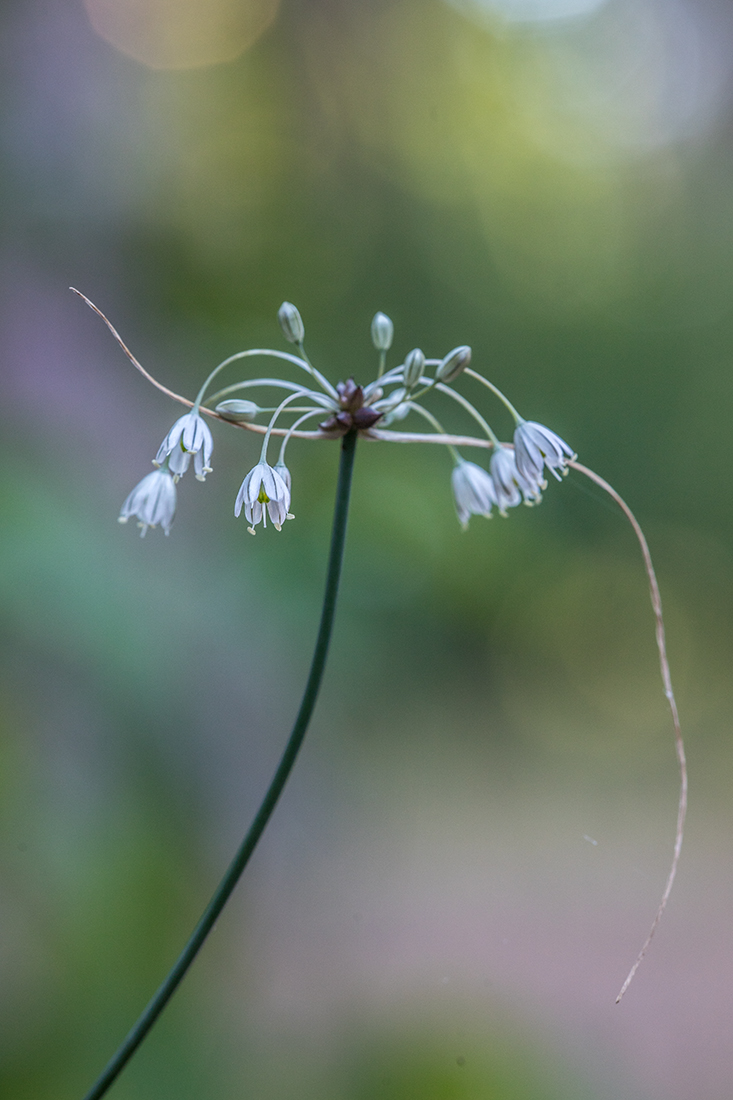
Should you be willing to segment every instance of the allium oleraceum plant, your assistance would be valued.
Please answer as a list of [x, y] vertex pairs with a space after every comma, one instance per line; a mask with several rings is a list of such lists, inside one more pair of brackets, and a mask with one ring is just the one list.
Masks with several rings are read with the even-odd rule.
[[[159, 525], [168, 536], [176, 509], [176, 487], [193, 460], [195, 476], [203, 482], [212, 469], [213, 438], [208, 422], [237, 427], [263, 436], [259, 461], [244, 477], [234, 503], [235, 516], [244, 514], [250, 534], [270, 523], [278, 531], [294, 516], [290, 509], [293, 480], [284, 460], [290, 439], [340, 442], [340, 463], [323, 609], [310, 672], [294, 726], [271, 784], [236, 855], [174, 967], [84, 1100], [98, 1100], [107, 1090], [151, 1028], [188, 969], [236, 885], [278, 801], [308, 727], [323, 674], [336, 605], [345, 536], [356, 441], [445, 445], [452, 462], [451, 486], [458, 520], [465, 530], [472, 516], [491, 518], [494, 508], [502, 517], [521, 503], [530, 506], [541, 503], [546, 470], [559, 480], [571, 469], [585, 476], [610, 495], [631, 524], [642, 551], [656, 623], [656, 636], [663, 684], [673, 721], [680, 774], [680, 789], [674, 850], [665, 888], [648, 935], [616, 999], [620, 1002], [648, 948], [671, 892], [681, 849], [687, 797], [687, 778], [684, 748], [668, 664], [659, 590], [646, 539], [630, 508], [607, 481], [580, 463], [571, 447], [552, 428], [524, 419], [494, 383], [471, 367], [472, 349], [462, 344], [439, 358], [430, 358], [416, 347], [397, 366], [386, 366], [394, 335], [393, 322], [381, 311], [371, 321], [372, 342], [379, 356], [375, 378], [363, 384], [350, 377], [333, 383], [312, 364], [305, 351], [305, 327], [297, 307], [285, 301], [277, 312], [282, 332], [299, 354], [266, 348], [247, 349], [228, 357], [208, 375], [193, 402], [162, 385], [141, 366], [104, 315], [85, 296], [75, 291], [104, 321], [134, 366], [158, 389], [190, 410], [175, 421], [152, 459], [156, 469], [146, 475], [125, 500], [119, 518], [122, 523], [135, 516], [142, 536]], [[210, 394], [211, 385], [226, 368], [265, 356], [299, 370], [299, 382], [287, 377], [248, 376]], [[478, 406], [456, 384], [502, 402], [514, 421], [513, 441], [501, 441]], [[436, 392], [459, 405], [478, 435], [448, 435], [429, 405]], [[408, 418], [425, 422], [428, 432], [394, 430]], [[461, 452], [469, 449], [489, 457], [488, 465], [466, 459]], [[270, 394], [269, 403], [260, 405], [247, 394]], [[276, 440], [280, 442], [274, 464], [270, 462]]]

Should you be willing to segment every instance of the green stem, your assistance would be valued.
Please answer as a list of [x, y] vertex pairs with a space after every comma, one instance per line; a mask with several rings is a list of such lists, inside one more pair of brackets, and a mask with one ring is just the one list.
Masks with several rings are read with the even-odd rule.
[[298, 713], [289, 739], [267, 792], [240, 847], [176, 963], [100, 1076], [83, 1100], [100, 1100], [140, 1045], [167, 1004], [195, 958], [232, 893], [272, 814], [289, 776], [306, 733], [315, 705], [324, 671], [335, 614], [339, 582], [344, 551], [350, 493], [357, 434], [352, 431], [342, 438], [340, 461], [326, 583], [321, 618], [310, 670]]
[[500, 389], [482, 375], [470, 368], [465, 368], [464, 374], [477, 380], [489, 389], [494, 395], [498, 397], [513, 416], [517, 425], [524, 423], [524, 419], [517, 411], [513, 405]]

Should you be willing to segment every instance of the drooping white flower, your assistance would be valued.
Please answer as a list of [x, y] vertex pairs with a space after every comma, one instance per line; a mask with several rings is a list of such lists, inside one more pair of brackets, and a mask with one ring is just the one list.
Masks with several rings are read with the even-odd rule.
[[519, 472], [515, 458], [515, 452], [507, 446], [500, 445], [495, 450], [490, 463], [490, 472], [500, 514], [505, 517], [507, 507], [516, 507], [522, 500], [529, 505], [541, 502], [541, 489], [545, 487], [546, 483], [537, 479], [529, 479]]
[[206, 474], [211, 472], [210, 462], [213, 449], [213, 441], [211, 431], [196, 408], [191, 411], [178, 419], [174, 424], [161, 444], [154, 461], [158, 466], [168, 458], [168, 465], [176, 481], [187, 471], [192, 456], [194, 456], [195, 477], [204, 482]]
[[567, 472], [567, 461], [577, 457], [570, 447], [555, 433], [546, 427], [535, 422], [524, 421], [518, 424], [514, 434], [514, 443], [517, 469], [528, 480], [537, 482], [541, 481], [544, 465], [548, 468], [558, 480]]
[[462, 460], [454, 467], [451, 480], [459, 522], [465, 530], [468, 526], [470, 515], [477, 514], [490, 518], [492, 505], [498, 503], [492, 479], [485, 470], [473, 462]]
[[235, 516], [239, 516], [243, 508], [249, 524], [248, 530], [255, 535], [255, 525], [261, 521], [266, 526], [267, 512], [278, 532], [287, 518], [292, 518], [289, 513], [290, 499], [290, 474], [282, 464], [273, 469], [266, 461], [260, 461], [246, 476], [238, 493], [235, 504]]
[[144, 477], [128, 496], [122, 506], [119, 518], [119, 523], [126, 523], [130, 516], [137, 516], [142, 538], [149, 527], [161, 526], [167, 537], [174, 518], [176, 507], [176, 488], [174, 478], [166, 467], [155, 470]]

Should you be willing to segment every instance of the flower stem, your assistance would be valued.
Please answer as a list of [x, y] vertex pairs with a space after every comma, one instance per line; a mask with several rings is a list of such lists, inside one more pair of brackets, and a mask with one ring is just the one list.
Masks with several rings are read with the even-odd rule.
[[351, 431], [343, 437], [342, 443], [329, 558], [321, 618], [310, 670], [297, 716], [290, 737], [266, 794], [241, 845], [177, 961], [115, 1054], [83, 1100], [99, 1100], [107, 1091], [144, 1039], [167, 1004], [195, 958], [237, 884], [273, 812], [289, 776], [306, 733], [315, 705], [323, 676], [335, 614], [341, 568], [343, 559], [357, 432]]
[[664, 890], [647, 937], [616, 998], [616, 1004], [620, 1002], [632, 981], [649, 947], [667, 904], [675, 879], [682, 846], [687, 807], [688, 781], [686, 757], [679, 716], [672, 683], [666, 648], [666, 641], [661, 599], [655, 571], [646, 538], [641, 527], [629, 506], [611, 485], [595, 472], [574, 460], [570, 460], [567, 465], [586, 476], [609, 494], [622, 510], [632, 527], [641, 549], [648, 580], [651, 601], [656, 622], [656, 640], [661, 676], [673, 723], [680, 779], [676, 831], [673, 855]]

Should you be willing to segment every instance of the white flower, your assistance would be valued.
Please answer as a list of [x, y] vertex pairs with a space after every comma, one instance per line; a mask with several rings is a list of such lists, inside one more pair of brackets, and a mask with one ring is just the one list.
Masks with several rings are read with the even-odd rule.
[[528, 505], [542, 501], [540, 489], [545, 487], [545, 482], [527, 478], [519, 472], [515, 459], [515, 452], [509, 447], [502, 445], [497, 447], [491, 459], [490, 470], [498, 507], [501, 515], [506, 516], [508, 507], [515, 507], [523, 500]]
[[289, 512], [291, 495], [290, 490], [290, 474], [281, 463], [274, 469], [265, 461], [260, 461], [246, 476], [238, 493], [235, 504], [235, 516], [239, 516], [243, 508], [250, 526], [248, 528], [251, 534], [255, 534], [254, 526], [262, 520], [265, 527], [267, 512], [278, 532], [286, 519], [293, 518]]
[[194, 457], [195, 477], [204, 482], [206, 474], [211, 472], [210, 462], [213, 449], [213, 441], [210, 429], [197, 410], [193, 409], [176, 421], [161, 444], [154, 461], [158, 466], [169, 457], [169, 468], [176, 481], [187, 471], [192, 454]]
[[290, 495], [292, 480], [290, 472], [282, 461], [278, 461], [274, 469], [275, 471], [280, 477], [285, 484]]
[[465, 531], [471, 514], [478, 514], [490, 518], [492, 505], [498, 503], [492, 479], [484, 469], [472, 462], [461, 460], [454, 468], [452, 474], [452, 485], [459, 522]]
[[119, 522], [126, 523], [129, 517], [135, 515], [138, 519], [138, 525], [141, 529], [141, 538], [145, 535], [148, 528], [161, 525], [167, 537], [174, 518], [176, 506], [176, 490], [174, 478], [166, 468], [153, 471], [144, 477], [128, 496], [123, 504], [119, 517]]
[[514, 434], [514, 443], [517, 469], [527, 479], [534, 482], [541, 482], [543, 466], [547, 467], [559, 481], [558, 469], [564, 475], [567, 471], [566, 462], [577, 457], [570, 447], [555, 433], [546, 427], [535, 422], [522, 421], [517, 427]]

